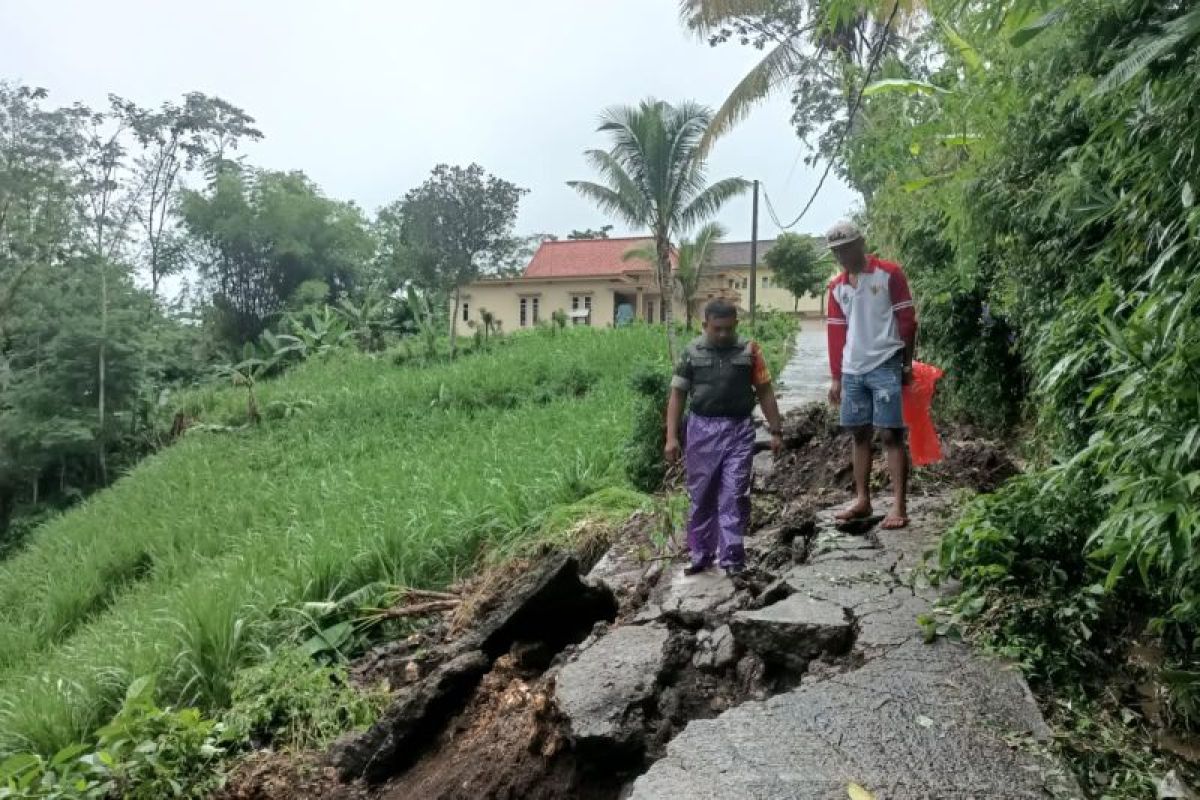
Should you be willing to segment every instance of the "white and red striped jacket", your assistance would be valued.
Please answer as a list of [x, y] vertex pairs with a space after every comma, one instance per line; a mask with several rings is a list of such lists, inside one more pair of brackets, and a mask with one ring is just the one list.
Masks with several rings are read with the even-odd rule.
[[865, 269], [858, 275], [856, 287], [850, 284], [847, 271], [842, 272], [830, 282], [827, 306], [827, 332], [831, 373], [834, 380], [840, 380], [843, 373], [859, 375], [864, 374], [883, 364], [915, 336], [917, 324], [913, 301], [906, 276], [898, 264], [869, 255]]

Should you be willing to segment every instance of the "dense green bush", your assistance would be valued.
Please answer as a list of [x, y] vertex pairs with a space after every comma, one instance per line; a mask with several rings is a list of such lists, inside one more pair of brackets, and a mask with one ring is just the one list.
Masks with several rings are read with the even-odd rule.
[[160, 709], [155, 703], [154, 681], [146, 677], [131, 683], [119, 712], [87, 742], [69, 746], [48, 757], [29, 752], [13, 755], [0, 762], [0, 797], [27, 800], [107, 800], [118, 797], [128, 800], [159, 800], [164, 797], [203, 798], [219, 785], [222, 776], [219, 766], [225, 754], [222, 726], [193, 709]]
[[233, 741], [248, 740], [260, 746], [269, 744], [276, 749], [322, 747], [347, 730], [364, 727], [372, 723], [386, 701], [386, 691], [363, 695], [349, 685], [345, 665], [320, 665], [298, 649], [283, 649], [265, 662], [240, 672], [232, 684], [232, 707], [221, 717], [228, 736]]
[[664, 365], [655, 363], [644, 363], [636, 367], [630, 379], [630, 383], [637, 397], [633, 415], [633, 426], [624, 446], [626, 475], [633, 486], [641, 491], [649, 493], [658, 491], [662, 486], [667, 467], [664, 459], [666, 410], [671, 378], [671, 373]]
[[[1145, 620], [1166, 646], [1179, 718], [1195, 724], [1200, 592], [1200, 211], [1196, 201], [1200, 170], [1200, 54], [1179, 31], [1196, 30], [1194, 8], [1152, 0], [1073, 0], [1024, 48], [987, 34], [998, 10], [963, 6], [944, 20], [972, 44], [945, 43], [946, 63], [923, 76], [944, 92], [882, 93], [867, 103], [872, 121], [856, 140], [850, 167], [882, 177], [870, 209], [872, 232], [884, 251], [906, 263], [921, 304], [922, 350], [946, 368], [945, 407], [965, 417], [991, 424], [1014, 421], [1023, 410], [1032, 423], [1034, 470], [971, 506], [943, 544], [941, 567], [966, 583], [957, 609], [985, 622], [994, 643], [1024, 660], [1038, 676], [1057, 681], [1112, 659], [1112, 623]], [[1146, 69], [1139, 74], [1120, 63], [1135, 52]], [[1134, 77], [1123, 85], [1103, 79], [1110, 73]]]

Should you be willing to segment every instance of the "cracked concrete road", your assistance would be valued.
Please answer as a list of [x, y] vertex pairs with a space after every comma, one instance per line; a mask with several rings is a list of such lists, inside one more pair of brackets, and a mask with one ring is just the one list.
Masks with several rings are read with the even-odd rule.
[[691, 722], [668, 746], [667, 753], [633, 784], [630, 800], [721, 799], [773, 800], [846, 799], [850, 782], [866, 787], [880, 800], [1081, 797], [1077, 785], [1044, 747], [1050, 733], [1024, 680], [1014, 668], [953, 641], [925, 645], [915, 619], [936, 601], [936, 591], [918, 580], [921, 553], [934, 544], [944, 525], [944, 501], [933, 498], [912, 504], [913, 526], [901, 532], [874, 531], [866, 538], [837, 533], [828, 515], [822, 517], [817, 559], [790, 569], [785, 578], [791, 592], [845, 608], [857, 629], [847, 671], [806, 675], [800, 687], [760, 702], [747, 702], [711, 719]]

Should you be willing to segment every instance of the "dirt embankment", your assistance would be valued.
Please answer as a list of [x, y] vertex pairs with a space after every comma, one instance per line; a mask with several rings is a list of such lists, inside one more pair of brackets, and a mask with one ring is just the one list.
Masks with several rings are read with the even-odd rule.
[[[812, 405], [792, 413], [785, 422], [785, 453], [756, 481], [752, 533], [747, 542], [749, 572], [733, 582], [716, 572], [697, 581], [680, 581], [678, 563], [662, 553], [662, 518], [644, 513], [633, 517], [598, 560], [594, 547], [582, 554], [554, 553], [476, 578], [455, 615], [437, 618], [417, 636], [380, 646], [355, 663], [353, 675], [365, 684], [385, 679], [396, 688], [394, 704], [371, 730], [344, 738], [327, 752], [298, 754], [259, 753], [240, 766], [221, 796], [227, 800], [259, 798], [411, 798], [616, 799], [630, 782], [663, 754], [667, 743], [692, 720], [712, 717], [740, 703], [794, 688], [807, 676], [849, 668], [856, 627], [839, 613], [790, 626], [758, 611], [789, 597], [788, 571], [819, 555], [816, 510], [841, 500], [850, 487], [849, 444], [824, 407]], [[945, 462], [916, 474], [915, 493], [954, 486], [988, 490], [1016, 470], [999, 447], [967, 431], [945, 431]], [[882, 489], [887, 472], [877, 463], [873, 479]]]

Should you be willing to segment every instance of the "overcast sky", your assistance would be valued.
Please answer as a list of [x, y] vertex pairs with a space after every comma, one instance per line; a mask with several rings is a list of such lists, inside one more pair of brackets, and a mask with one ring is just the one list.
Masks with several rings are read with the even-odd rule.
[[[54, 103], [82, 102], [102, 107], [109, 91], [149, 106], [193, 90], [221, 96], [253, 115], [266, 138], [244, 150], [251, 163], [270, 168], [303, 170], [332, 197], [355, 200], [371, 213], [424, 179], [433, 164], [478, 162], [491, 172], [531, 190], [522, 203], [518, 232], [566, 233], [573, 228], [596, 227], [610, 221], [564, 184], [569, 179], [592, 178], [580, 154], [586, 148], [607, 145], [595, 129], [602, 108], [651, 96], [671, 101], [694, 98], [715, 108], [760, 54], [734, 44], [713, 48], [686, 33], [678, 22], [676, 0], [438, 0], [422, 3], [405, 0], [203, 0], [0, 0], [0, 77], [49, 89]], [[748, 120], [716, 146], [710, 165], [710, 179], [735, 175], [761, 180], [785, 223], [797, 214], [819, 177], [801, 163], [802, 145], [791, 130], [786, 95], [758, 107]], [[797, 231], [820, 232], [851, 208], [858, 197], [832, 178]], [[749, 198], [731, 203], [720, 217], [736, 239], [750, 238]], [[778, 232], [763, 209], [759, 234], [768, 239]]]

